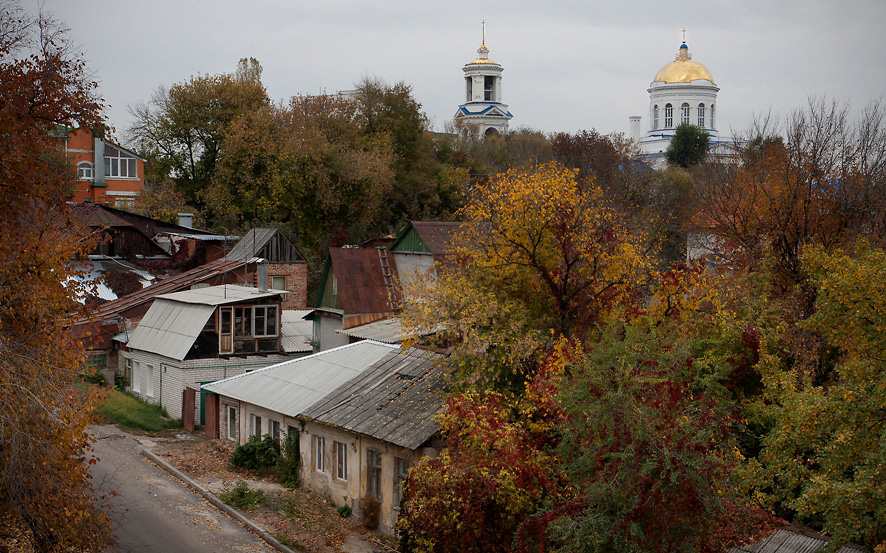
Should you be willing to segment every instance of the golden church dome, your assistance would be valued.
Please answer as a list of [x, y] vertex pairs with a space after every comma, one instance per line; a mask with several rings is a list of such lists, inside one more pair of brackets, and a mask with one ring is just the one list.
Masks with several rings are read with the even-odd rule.
[[675, 60], [662, 67], [656, 74], [652, 82], [679, 83], [688, 83], [694, 80], [701, 79], [707, 80], [715, 84], [713, 77], [707, 68], [702, 64], [692, 60], [685, 43], [681, 45]]

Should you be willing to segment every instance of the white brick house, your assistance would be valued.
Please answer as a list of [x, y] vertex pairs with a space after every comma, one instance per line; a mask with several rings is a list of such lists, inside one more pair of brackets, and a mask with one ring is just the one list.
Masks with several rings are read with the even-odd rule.
[[[135, 330], [131, 332], [126, 350], [122, 353], [124, 370], [130, 392], [149, 402], [162, 405], [173, 418], [182, 417], [183, 390], [187, 387], [199, 389], [202, 384], [241, 374], [292, 358], [281, 349], [281, 302], [284, 291], [259, 289], [232, 285], [222, 285], [158, 296]], [[201, 421], [201, 401], [195, 407], [196, 420]]]

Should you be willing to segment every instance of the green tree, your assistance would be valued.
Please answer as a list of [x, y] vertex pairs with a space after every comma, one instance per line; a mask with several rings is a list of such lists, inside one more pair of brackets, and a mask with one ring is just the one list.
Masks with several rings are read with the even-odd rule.
[[84, 357], [82, 346], [66, 329], [82, 307], [73, 298], [87, 291], [78, 284], [70, 261], [89, 252], [90, 242], [72, 221], [65, 201], [72, 196], [75, 173], [65, 159], [55, 128], [72, 126], [99, 127], [101, 104], [82, 61], [70, 56], [63, 26], [41, 14], [32, 17], [15, 2], [0, 1], [0, 203], [0, 376], [0, 511], [5, 521], [14, 521], [30, 532], [30, 540], [37, 551], [102, 551], [112, 541], [106, 500], [98, 496], [90, 480], [90, 439], [87, 426], [96, 399], [76, 386]]
[[192, 77], [189, 81], [173, 85], [169, 90], [158, 88], [148, 103], [139, 104], [130, 110], [136, 121], [128, 130], [129, 140], [152, 161], [151, 177], [155, 179], [172, 178], [190, 204], [200, 206], [205, 202], [201, 192], [212, 182], [222, 151], [225, 134], [229, 128], [241, 115], [259, 110], [271, 104], [263, 85], [252, 77], [261, 76], [256, 64], [243, 67], [244, 79], [228, 74]]
[[822, 361], [834, 364], [832, 377], [824, 382], [816, 382], [815, 374], [784, 366], [775, 358], [766, 358], [763, 367], [768, 398], [774, 407], [771, 415], [777, 422], [764, 440], [762, 453], [755, 464], [759, 469], [759, 490], [771, 503], [796, 514], [798, 520], [822, 529], [832, 536], [832, 545], [836, 547], [849, 541], [861, 541], [872, 550], [886, 550], [886, 488], [882, 484], [886, 469], [886, 364], [882, 356], [886, 348], [886, 298], [882, 284], [886, 278], [886, 252], [872, 248], [862, 241], [853, 252], [827, 252], [820, 246], [808, 247], [802, 260], [817, 290], [815, 314], [801, 324], [823, 338], [827, 354]]
[[686, 123], [682, 123], [678, 126], [665, 154], [665, 159], [671, 164], [686, 168], [702, 163], [707, 153], [709, 145], [709, 134], [697, 126]]

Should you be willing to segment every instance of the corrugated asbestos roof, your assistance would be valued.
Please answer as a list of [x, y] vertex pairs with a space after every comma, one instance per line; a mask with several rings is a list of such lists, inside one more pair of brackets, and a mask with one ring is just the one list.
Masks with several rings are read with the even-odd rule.
[[270, 289], [265, 292], [261, 292], [257, 288], [228, 284], [188, 290], [161, 295], [156, 298], [192, 304], [214, 305], [214, 306], [280, 296], [287, 293], [287, 291]]
[[[384, 278], [378, 249], [346, 248], [330, 248], [329, 252], [333, 273], [337, 280], [338, 290], [344, 312], [348, 314], [373, 313], [389, 313], [393, 312], [389, 299], [389, 293]], [[396, 266], [393, 254], [388, 254], [387, 258], [392, 274], [396, 275]]]
[[202, 389], [218, 394], [256, 405], [292, 417], [298, 416], [306, 409], [386, 355], [397, 347], [372, 341], [362, 341], [274, 365], [248, 373], [204, 385]]
[[309, 352], [313, 349], [310, 343], [313, 335], [313, 321], [303, 319], [313, 310], [283, 310], [281, 314], [281, 346], [284, 351], [290, 353], [305, 352]]
[[[827, 546], [828, 540], [802, 534], [783, 528], [776, 531], [762, 541], [749, 545], [731, 548], [728, 553], [813, 553]], [[847, 546], [843, 546], [837, 553], [858, 553], [859, 549]]]
[[164, 298], [157, 298], [136, 328], [130, 333], [129, 348], [151, 352], [182, 361], [193, 345], [196, 339], [215, 310], [215, 305], [209, 304], [185, 303]]
[[444, 389], [443, 369], [439, 364], [442, 355], [423, 350], [411, 349], [406, 351], [393, 351], [360, 374], [336, 389], [304, 412], [305, 417], [352, 432], [357, 433], [413, 450], [418, 448], [437, 432], [435, 416], [443, 410], [442, 393]]
[[388, 318], [382, 320], [346, 329], [338, 329], [334, 332], [353, 337], [363, 339], [370, 339], [393, 344], [402, 342], [402, 327], [400, 318]]

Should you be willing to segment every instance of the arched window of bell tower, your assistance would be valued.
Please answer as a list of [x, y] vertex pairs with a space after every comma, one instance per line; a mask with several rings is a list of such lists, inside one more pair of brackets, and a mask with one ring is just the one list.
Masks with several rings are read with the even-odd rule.
[[690, 120], [690, 106], [688, 103], [684, 102], [681, 107], [681, 124], [688, 124]]
[[472, 100], [472, 91], [473, 81], [472, 77], [469, 76], [465, 78], [466, 84], [466, 101], [469, 102]]
[[498, 131], [495, 127], [490, 127], [485, 130], [484, 135], [485, 137], [496, 136], [500, 133]]
[[659, 126], [659, 107], [656, 103], [653, 108], [653, 123], [652, 128], [656, 130]]
[[698, 125], [701, 129], [705, 127], [705, 106], [702, 102], [698, 104], [698, 109], [697, 113], [698, 117]]
[[664, 127], [668, 128], [673, 126], [673, 107], [671, 103], [666, 103], [664, 110]]
[[715, 127], [716, 129], [715, 122], [715, 105], [711, 103], [710, 110], [710, 128], [714, 129]]

